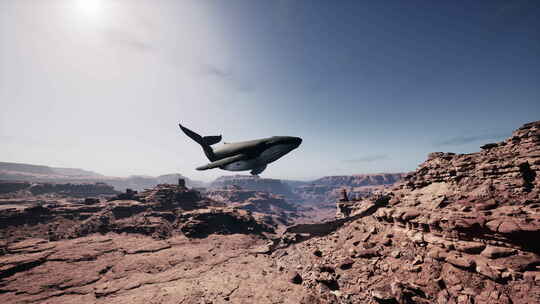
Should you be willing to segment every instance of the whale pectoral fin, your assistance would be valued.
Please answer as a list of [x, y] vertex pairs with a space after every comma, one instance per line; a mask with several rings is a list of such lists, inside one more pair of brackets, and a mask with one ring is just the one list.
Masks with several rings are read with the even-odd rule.
[[267, 165], [265, 165], [255, 168], [252, 170], [250, 172], [251, 175], [257, 175], [261, 173], [266, 169]]
[[240, 155], [237, 155], [221, 159], [210, 163], [200, 167], [196, 168], [198, 170], [205, 170], [222, 167], [234, 162], [242, 160], [247, 159], [247, 156], [243, 154], [238, 154]]

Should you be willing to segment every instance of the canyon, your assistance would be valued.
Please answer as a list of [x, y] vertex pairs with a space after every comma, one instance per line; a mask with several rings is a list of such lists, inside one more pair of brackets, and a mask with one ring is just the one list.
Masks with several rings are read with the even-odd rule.
[[[131, 190], [83, 198], [66, 193], [33, 193], [19, 188], [23, 185], [10, 185], [15, 193], [0, 194], [0, 295], [4, 303], [363, 303], [540, 303], [540, 194], [540, 120], [520, 126], [507, 140], [483, 145], [478, 152], [467, 154], [433, 152], [415, 171], [405, 174], [361, 175], [349, 177], [327, 177], [312, 183], [292, 183], [276, 180], [266, 183], [263, 178], [228, 177], [205, 189], [190, 188], [184, 179], [159, 184], [140, 191]], [[313, 207], [330, 205], [334, 217], [318, 221], [309, 221]]]

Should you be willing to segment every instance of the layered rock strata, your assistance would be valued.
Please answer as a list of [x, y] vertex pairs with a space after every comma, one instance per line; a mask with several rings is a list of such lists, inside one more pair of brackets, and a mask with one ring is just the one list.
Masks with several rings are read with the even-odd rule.
[[[296, 265], [297, 282], [314, 292], [311, 298], [304, 299], [305, 303], [537, 303], [540, 299], [540, 181], [537, 177], [540, 170], [540, 121], [524, 125], [513, 133], [512, 137], [502, 142], [484, 145], [481, 152], [469, 154], [434, 153], [399, 185], [381, 195], [387, 203], [379, 205], [372, 215], [361, 216], [363, 208], [370, 204], [369, 199], [338, 202], [339, 221], [353, 220], [336, 231], [289, 246], [285, 254], [279, 250], [274, 252], [280, 265]], [[305, 225], [300, 232], [310, 232]], [[289, 235], [286, 240], [300, 239]]]

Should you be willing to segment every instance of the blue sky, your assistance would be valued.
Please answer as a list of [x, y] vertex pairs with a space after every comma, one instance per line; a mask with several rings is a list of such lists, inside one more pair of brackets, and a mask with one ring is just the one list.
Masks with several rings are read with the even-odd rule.
[[197, 179], [208, 180], [231, 172], [217, 170], [198, 172], [194, 168], [207, 162], [199, 148], [176, 129], [178, 121], [204, 135], [223, 134], [225, 141], [236, 141], [276, 135], [301, 136], [304, 140], [301, 147], [268, 167], [263, 176], [280, 178], [309, 179], [327, 175], [411, 171], [433, 151], [468, 153], [478, 151], [481, 144], [504, 139], [523, 123], [540, 119], [540, 6], [537, 1], [256, 1], [0, 0], [0, 145], [0, 160], [90, 169], [110, 175], [181, 173]]

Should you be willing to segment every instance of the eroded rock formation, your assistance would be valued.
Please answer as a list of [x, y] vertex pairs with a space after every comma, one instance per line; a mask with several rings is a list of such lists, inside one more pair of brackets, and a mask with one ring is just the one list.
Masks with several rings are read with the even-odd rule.
[[[238, 233], [242, 231], [246, 233], [254, 233], [258, 231], [272, 231], [271, 227], [257, 221], [246, 211], [231, 207], [227, 207], [225, 204], [201, 197], [199, 192], [175, 185], [169, 184], [161, 184], [156, 187], [140, 193], [130, 192], [118, 195], [121, 197], [129, 194], [131, 199], [115, 199], [108, 201], [96, 199], [57, 201], [36, 205], [20, 206], [16, 208], [5, 208], [0, 211], [0, 231], [4, 240], [9, 243], [18, 240], [30, 237], [47, 239], [53, 241], [74, 238], [96, 233], [133, 233], [147, 235], [159, 239], [170, 237], [174, 234], [183, 231], [192, 231], [191, 227], [196, 221], [199, 228], [205, 224], [210, 226], [206, 232], [190, 233], [192, 235], [203, 236], [213, 233]], [[217, 229], [205, 221], [221, 221]]]
[[[302, 285], [314, 292], [308, 302], [318, 303], [540, 303], [540, 247], [537, 241], [540, 236], [540, 183], [536, 177], [540, 169], [540, 121], [523, 126], [514, 132], [511, 138], [499, 143], [484, 145], [481, 152], [469, 154], [434, 153], [399, 185], [381, 195], [387, 202], [375, 206], [372, 199], [338, 203], [339, 222], [348, 221], [342, 227], [321, 237], [307, 237], [307, 241], [291, 245], [286, 254], [280, 253], [279, 265], [298, 265], [295, 270], [302, 279]], [[295, 232], [311, 234], [308, 225]], [[371, 204], [373, 213], [365, 213], [365, 208]]]
[[272, 220], [266, 222], [284, 225], [291, 225], [294, 219], [299, 217], [298, 211], [305, 210], [300, 206], [289, 203], [282, 195], [278, 195], [264, 191], [248, 190], [242, 188], [236, 185], [232, 185], [219, 189], [210, 190], [205, 193], [205, 196], [217, 202], [221, 202], [229, 206], [267, 216], [272, 217]]

